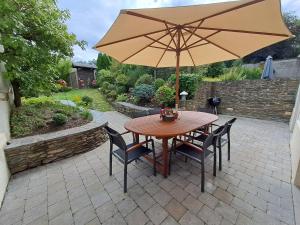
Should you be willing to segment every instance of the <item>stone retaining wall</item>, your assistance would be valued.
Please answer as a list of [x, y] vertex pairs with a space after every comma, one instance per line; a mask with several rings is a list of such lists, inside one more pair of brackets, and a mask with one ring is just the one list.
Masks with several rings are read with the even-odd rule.
[[220, 113], [262, 119], [282, 121], [289, 121], [291, 116], [295, 101], [295, 97], [298, 89], [299, 81], [297, 80], [278, 79], [276, 80], [249, 80], [205, 83], [198, 89], [193, 100], [187, 102], [187, 109], [192, 110], [200, 108], [207, 108], [207, 98], [215, 96], [221, 97], [221, 103], [218, 108]]
[[124, 102], [117, 102], [115, 103], [114, 104], [114, 108], [119, 112], [128, 116], [132, 118], [149, 115], [150, 110], [152, 110], [151, 108], [139, 106], [130, 103]]
[[58, 160], [70, 157], [74, 155], [92, 150], [99, 146], [107, 140], [103, 126], [108, 123], [98, 123], [92, 122], [83, 126], [55, 132], [15, 139], [11, 140], [10, 144], [6, 146], [5, 151], [8, 166], [12, 174], [31, 168], [52, 162]]

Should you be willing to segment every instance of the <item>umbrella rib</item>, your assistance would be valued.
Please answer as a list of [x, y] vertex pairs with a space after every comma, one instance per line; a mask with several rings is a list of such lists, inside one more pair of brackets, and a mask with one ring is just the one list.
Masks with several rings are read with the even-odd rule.
[[184, 26], [187, 28], [193, 28], [206, 30], [210, 30], [225, 31], [230, 32], [245, 33], [254, 34], [265, 35], [276, 36], [289, 37], [289, 35], [285, 34], [276, 33], [264, 32], [255, 31], [241, 30], [230, 29], [220, 28], [204, 27], [198, 27], [198, 28], [191, 26]]
[[256, 0], [242, 4], [238, 6], [233, 7], [219, 12], [199, 19], [191, 22], [185, 23], [183, 26], [192, 24], [197, 22], [201, 20], [205, 20], [210, 18], [224, 14], [235, 10], [249, 6], [255, 4], [265, 1], [266, 0]]
[[[193, 48], [198, 47], [209, 44], [208, 42], [206, 43], [204, 43], [196, 45], [189, 47], [188, 48], [189, 49]], [[187, 48], [183, 48], [183, 50], [186, 50]]]
[[[202, 35], [194, 34], [196, 36], [205, 40], [211, 44], [231, 54], [238, 58], [242, 58], [240, 56], [229, 50], [219, 45], [214, 42], [209, 40], [209, 39], [206, 38], [201, 36]], [[186, 28], [182, 28], [185, 30], [189, 32], [191, 31], [184, 29]]]
[[[146, 35], [144, 36], [149, 39], [162, 45], [168, 48], [169, 48], [169, 46], [161, 42], [160, 41], [150, 37]], [[174, 48], [170, 47], [172, 50], [176, 50]], [[169, 34], [169, 33], [168, 32], [168, 34]]]
[[[149, 44], [143, 47], [143, 48], [132, 54], [120, 62], [122, 63], [134, 56], [142, 51], [154, 43], [156, 42], [154, 41]], [[158, 39], [159, 40], [166, 36], [167, 35], [169, 34], [167, 33], [168, 34], [165, 34]]]
[[164, 20], [157, 18], [149, 16], [134, 12], [126, 10], [122, 10], [121, 13], [123, 14], [127, 14], [129, 15], [138, 17], [150, 20], [159, 22], [164, 23], [165, 23], [169, 24], [173, 26], [177, 26], [177, 24]]
[[[188, 53], [192, 61], [194, 66], [195, 66], [195, 63], [193, 58], [188, 48], [187, 49]], [[187, 47], [186, 41], [183, 35], [182, 30], [180, 30], [181, 35], [185, 46]]]
[[[172, 41], [172, 39], [171, 39], [168, 44], [167, 49], [166, 47], [158, 62], [156, 65], [156, 69], [157, 68], [162, 59], [169, 47]], [[175, 37], [176, 33], [176, 31], [174, 34]]]
[[[186, 42], [188, 42], [193, 35], [200, 26], [201, 26], [204, 21], [205, 20], [201, 20], [197, 26], [198, 27], [195, 27], [193, 31], [187, 39]], [[183, 47], [183, 46], [182, 45], [182, 47]]]
[[148, 47], [160, 49], [163, 50], [167, 49], [166, 50], [169, 51], [176, 51], [172, 49], [168, 49], [162, 47], [154, 46], [153, 47], [152, 45]]
[[[193, 45], [198, 43], [204, 40], [205, 39], [202, 39], [198, 40], [191, 44], [186, 47], [188, 48], [193, 47]], [[222, 31], [217, 31], [205, 37], [206, 38], [208, 38]]]
[[[171, 32], [170, 29], [166, 23], [165, 24], [165, 25], [168, 31], [172, 41], [173, 41], [174, 44], [177, 49], [177, 45], [174, 38], [175, 34], [173, 37]], [[175, 33], [176, 33], [176, 32], [175, 31]]]
[[103, 47], [109, 45], [115, 44], [121, 42], [126, 41], [137, 38], [142, 37], [146, 36], [144, 35], [149, 35], [162, 32], [165, 31], [167, 31], [167, 29], [163, 29], [161, 30], [155, 31], [143, 34], [137, 35], [135, 36], [122, 39], [107, 43], [94, 46], [96, 47], [94, 48]]

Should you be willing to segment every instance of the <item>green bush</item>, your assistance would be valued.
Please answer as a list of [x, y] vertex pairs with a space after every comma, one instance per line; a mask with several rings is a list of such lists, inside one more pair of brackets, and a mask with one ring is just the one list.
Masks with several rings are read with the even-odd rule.
[[143, 75], [136, 81], [135, 86], [138, 86], [142, 84], [152, 85], [153, 83], [153, 78], [152, 76], [148, 74], [145, 74]]
[[47, 105], [51, 104], [51, 105], [56, 103], [56, 101], [49, 97], [45, 96], [40, 96], [42, 97], [32, 98], [24, 98], [22, 99], [22, 103], [25, 105], [38, 105], [49, 104]]
[[162, 104], [166, 106], [173, 106], [175, 101], [175, 92], [174, 88], [172, 88], [168, 86], [164, 85], [165, 86], [162, 86], [156, 91], [155, 96], [155, 100], [160, 104]]
[[153, 97], [155, 93], [154, 87], [151, 85], [146, 84], [142, 84], [137, 86], [136, 86], [133, 91], [133, 95], [138, 98], [139, 102], [150, 102], [150, 101]]
[[[188, 94], [187, 98], [190, 99], [194, 96], [196, 90], [203, 78], [201, 75], [195, 74], [184, 74], [184, 73], [180, 75], [179, 80], [180, 86], [179, 88], [180, 92], [184, 91], [188, 92]], [[172, 74], [169, 78], [167, 82], [173, 86], [175, 86], [176, 79], [176, 75], [174, 74]]]
[[52, 119], [53, 119], [54, 124], [58, 126], [60, 126], [66, 123], [68, 119], [68, 118], [65, 114], [61, 113], [55, 113]]
[[93, 101], [93, 99], [91, 97], [87, 96], [83, 96], [81, 100], [84, 104], [85, 106], [86, 104], [86, 106], [91, 104]]
[[128, 82], [128, 77], [124, 74], [120, 74], [116, 77], [116, 81], [117, 85], [122, 86], [126, 86]]
[[97, 85], [102, 87], [103, 83], [106, 82], [111, 83], [109, 84], [114, 84], [115, 82], [115, 77], [109, 70], [105, 70], [103, 69], [99, 71], [98, 70], [97, 77]]
[[65, 86], [64, 88], [64, 86], [60, 88], [59, 91], [62, 92], [68, 92], [72, 90], [72, 87], [69, 87]]
[[213, 77], [219, 76], [220, 75], [224, 73], [225, 65], [223, 62], [218, 62], [216, 63], [215, 63], [208, 65], [206, 73], [206, 76]]
[[121, 94], [126, 93], [127, 89], [125, 86], [117, 86], [116, 88], [117, 94]]
[[233, 67], [229, 69], [228, 72], [227, 72], [219, 77], [221, 81], [231, 81], [240, 80], [244, 80], [246, 77], [243, 72], [243, 70], [238, 67]]
[[115, 90], [111, 90], [111, 91], [107, 93], [106, 97], [109, 99], [113, 101], [115, 100], [117, 96], [117, 92]]
[[260, 68], [251, 68], [243, 67], [243, 70], [246, 77], [246, 79], [254, 80], [256, 79], [260, 79], [262, 74], [262, 69]]
[[155, 80], [154, 83], [155, 90], [157, 90], [166, 83], [165, 82], [163, 79], [159, 78]]
[[128, 96], [125, 94], [120, 94], [119, 96], [118, 94], [116, 101], [119, 102], [127, 102], [128, 100]]
[[81, 112], [80, 113], [80, 114], [84, 119], [89, 120], [91, 121], [93, 118], [92, 114], [89, 112], [91, 111], [85, 110]]

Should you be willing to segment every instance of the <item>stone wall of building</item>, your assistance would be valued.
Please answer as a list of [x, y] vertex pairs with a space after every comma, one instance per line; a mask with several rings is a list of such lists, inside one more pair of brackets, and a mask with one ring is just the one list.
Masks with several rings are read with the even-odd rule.
[[240, 116], [271, 120], [283, 121], [287, 122], [290, 118], [293, 110], [296, 95], [299, 83], [299, 80], [279, 79], [274, 80], [251, 80], [235, 81], [203, 83], [196, 93], [194, 99], [187, 102], [186, 109], [193, 110], [208, 107], [207, 100], [210, 97], [217, 96], [221, 98], [221, 103], [218, 109], [219, 113]]
[[103, 124], [92, 122], [83, 126], [55, 132], [51, 133], [20, 138], [11, 140], [10, 144], [6, 146], [5, 153], [9, 169], [12, 174], [31, 168], [52, 162], [58, 160], [70, 157], [74, 155], [92, 150], [99, 146], [107, 140], [107, 138], [103, 127], [106, 123]]

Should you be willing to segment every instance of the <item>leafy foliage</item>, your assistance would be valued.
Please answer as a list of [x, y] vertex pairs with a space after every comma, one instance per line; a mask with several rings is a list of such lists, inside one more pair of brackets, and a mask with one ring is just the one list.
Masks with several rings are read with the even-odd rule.
[[141, 85], [136, 86], [133, 91], [133, 95], [138, 98], [139, 101], [142, 102], [149, 102], [153, 97], [155, 93], [154, 88], [152, 85], [145, 84], [141, 84]]
[[142, 84], [152, 85], [153, 83], [153, 77], [151, 75], [147, 74], [143, 74], [136, 82], [135, 85], [138, 86]]
[[127, 102], [128, 101], [128, 97], [127, 94], [120, 94], [119, 96], [118, 94], [116, 101], [119, 102]]
[[156, 91], [155, 96], [156, 101], [160, 104], [166, 106], [170, 106], [170, 107], [174, 105], [175, 101], [175, 89], [170, 87], [166, 85], [163, 85]]
[[246, 75], [242, 72], [244, 71], [242, 70], [237, 67], [232, 67], [234, 68], [231, 68], [228, 72], [224, 74], [219, 77], [221, 80], [222, 81], [229, 81], [242, 80], [246, 79]]
[[[192, 98], [198, 86], [202, 79], [202, 76], [201, 76], [197, 74], [181, 74], [179, 78], [180, 87], [179, 88], [180, 92], [184, 91], [188, 92], [188, 96], [187, 96], [189, 99]], [[176, 80], [176, 76], [177, 75], [173, 74], [169, 77], [168, 81], [174, 88]]]
[[155, 80], [154, 83], [155, 90], [157, 90], [166, 83], [165, 82], [163, 79], [159, 78]]
[[52, 116], [54, 117], [52, 118], [55, 125], [59, 126], [64, 124], [66, 123], [68, 119], [66, 115], [62, 113], [56, 113]]
[[215, 77], [220, 75], [223, 74], [225, 68], [225, 64], [222, 62], [219, 62], [215, 63], [208, 65], [207, 70], [205, 75], [211, 77]]
[[112, 62], [110, 61], [112, 61], [110, 57], [105, 54], [99, 53], [97, 59], [96, 63], [97, 69], [97, 71], [104, 69], [106, 70], [110, 68]]
[[78, 45], [84, 48], [85, 42], [76, 40], [76, 35], [68, 33], [65, 22], [70, 16], [69, 12], [65, 10], [60, 10], [57, 6], [56, 2], [52, 0], [30, 0], [26, 1], [22, 0], [7, 0], [0, 3], [0, 21], [1, 33], [0, 42], [4, 45], [5, 52], [0, 55], [0, 61], [6, 62], [6, 77], [12, 81], [15, 93], [15, 103], [18, 107], [21, 103], [20, 99], [21, 95], [26, 96], [36, 96], [41, 93], [49, 94], [58, 76], [56, 65], [60, 60], [73, 55], [72, 45]]
[[123, 74], [120, 74], [116, 77], [116, 81], [117, 85], [122, 86], [126, 86], [128, 82], [128, 77], [127, 76]]
[[92, 104], [93, 100], [94, 99], [86, 95], [84, 96], [83, 96], [81, 100], [84, 104], [84, 105], [88, 106], [88, 105]]
[[60, 80], [61, 79], [67, 81], [69, 75], [72, 70], [72, 62], [68, 59], [63, 59], [63, 58], [59, 60], [57, 65], [56, 68], [58, 72], [58, 76]]

